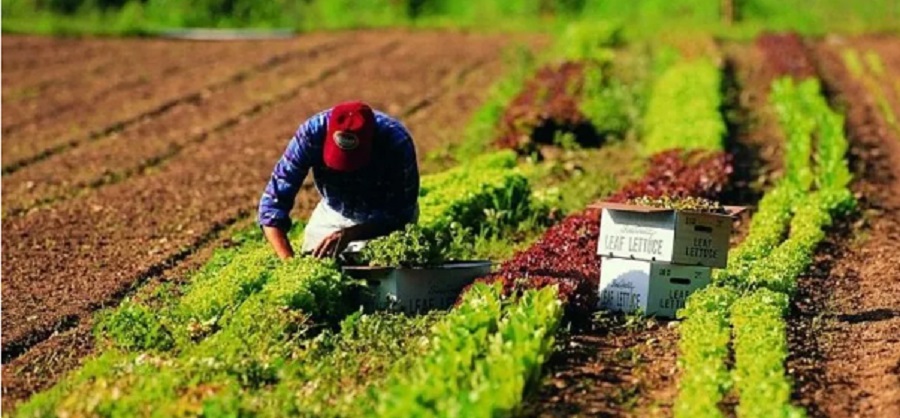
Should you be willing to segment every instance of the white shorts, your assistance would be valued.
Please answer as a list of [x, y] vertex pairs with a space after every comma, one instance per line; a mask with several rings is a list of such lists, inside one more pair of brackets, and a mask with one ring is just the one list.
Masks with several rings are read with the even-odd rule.
[[[361, 223], [345, 217], [338, 212], [332, 209], [322, 199], [317, 205], [310, 217], [304, 231], [304, 237], [301, 252], [310, 252], [316, 248], [321, 241], [329, 235], [337, 231], [356, 225]], [[367, 241], [352, 241], [346, 248], [345, 252], [358, 252], [364, 247]], [[418, 218], [418, 210], [417, 208], [413, 222]]]

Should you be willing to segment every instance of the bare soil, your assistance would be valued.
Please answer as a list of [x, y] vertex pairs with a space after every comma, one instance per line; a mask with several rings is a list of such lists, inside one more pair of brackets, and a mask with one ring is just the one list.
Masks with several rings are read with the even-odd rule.
[[[47, 157], [117, 131], [125, 127], [154, 116], [178, 104], [199, 99], [207, 90], [236, 82], [252, 73], [272, 65], [298, 49], [297, 43], [304, 44], [310, 42], [301, 37], [299, 41], [278, 41], [265, 48], [254, 47], [254, 43], [243, 43], [244, 48], [225, 51], [209, 65], [192, 63], [192, 55], [203, 57], [208, 53], [199, 47], [193, 51], [188, 51], [180, 60], [183, 65], [175, 65], [170, 74], [153, 73], [151, 69], [161, 65], [154, 55], [137, 57], [143, 76], [133, 83], [129, 83], [122, 79], [110, 79], [98, 89], [108, 89], [102, 86], [118, 85], [119, 87], [95, 98], [92, 92], [81, 93], [87, 100], [70, 104], [48, 121], [39, 118], [20, 124], [14, 116], [16, 112], [7, 115], [15, 129], [4, 129], [2, 164], [4, 175]], [[52, 113], [53, 108], [60, 105], [52, 100], [40, 100], [41, 107], [45, 103], [50, 107], [39, 111]]]
[[296, 43], [297, 52], [283, 62], [255, 73], [238, 81], [209, 90], [196, 100], [179, 103], [152, 118], [139, 122], [111, 135], [100, 138], [64, 153], [54, 155], [3, 177], [3, 210], [5, 216], [20, 214], [38, 205], [43, 205], [74, 196], [84, 189], [122, 181], [129, 177], [154, 168], [175, 157], [189, 145], [215, 139], [220, 133], [271, 106], [277, 106], [293, 97], [299, 89], [311, 87], [329, 77], [348, 62], [369, 58], [382, 50], [331, 50], [337, 43], [351, 43], [376, 46], [377, 38], [348, 34], [332, 36], [327, 44], [320, 40]]
[[[837, 105], [845, 111], [847, 132], [851, 141], [851, 161], [856, 177], [853, 189], [859, 199], [861, 216], [853, 221], [839, 225], [817, 256], [816, 268], [802, 278], [790, 325], [791, 357], [788, 362], [788, 369], [795, 381], [795, 397], [813, 416], [842, 417], [900, 417], [900, 278], [896, 273], [900, 260], [896, 244], [900, 236], [900, 138], [889, 128], [866, 89], [849, 74], [840, 56], [842, 42], [833, 38], [813, 43], [815, 59], [825, 85]], [[885, 49], [883, 58], [895, 63], [900, 53], [900, 41], [893, 39], [893, 49]]]
[[[225, 109], [247, 109], [261, 103], [272, 103], [216, 130], [202, 141], [171, 138], [191, 130], [169, 124], [190, 124], [199, 119], [170, 117], [165, 111], [150, 115], [140, 122], [169, 131], [169, 136], [150, 136], [144, 140], [157, 145], [135, 144], [139, 135], [126, 127], [118, 133], [129, 137], [97, 138], [115, 151], [94, 162], [97, 171], [112, 160], [142, 161], [132, 155], [164, 148], [179, 140], [180, 151], [116, 181], [82, 189], [77, 194], [4, 219], [3, 284], [3, 401], [12, 402], [50, 384], [64, 370], [76, 366], [79, 358], [90, 350], [90, 316], [94, 310], [115, 303], [134, 287], [199, 259], [231, 226], [253, 216], [261, 188], [297, 125], [310, 115], [339, 101], [362, 98], [375, 107], [408, 118], [420, 158], [461, 130], [478, 101], [502, 66], [500, 50], [513, 39], [508, 36], [437, 32], [380, 31], [330, 35], [335, 42], [356, 39], [331, 54], [331, 62], [312, 57], [306, 66], [280, 62], [271, 72], [247, 70], [247, 62], [233, 62], [230, 72], [223, 68], [221, 74], [246, 73], [227, 82], [228, 88], [260, 76], [246, 85], [266, 86], [270, 95], [230, 94], [198, 102], [197, 114]], [[266, 52], [265, 44], [247, 43], [245, 53], [264, 63], [285, 53], [280, 47]], [[311, 210], [319, 196], [308, 185], [298, 197], [296, 216]], [[270, 99], [277, 78], [270, 74], [283, 75], [290, 98]], [[58, 169], [68, 173], [97, 173], [94, 168], [82, 172], [77, 159]], [[189, 70], [171, 76], [197, 80], [197, 73]], [[202, 115], [199, 120], [215, 126], [216, 118]], [[77, 147], [58, 151], [64, 156], [75, 151]], [[305, 70], [303, 78], [288, 73]], [[244, 103], [230, 108], [230, 100]], [[22, 173], [39, 165], [21, 167]], [[531, 44], [536, 38], [521, 38]], [[129, 155], [127, 144], [134, 144]]]
[[30, 71], [21, 74], [14, 72], [9, 79], [4, 75], [4, 112], [8, 117], [3, 119], [3, 133], [8, 134], [29, 124], [58, 117], [79, 107], [91, 106], [116, 91], [156, 82], [189, 66], [214, 65], [229, 53], [226, 44], [203, 45], [198, 43], [189, 43], [173, 45], [158, 41], [145, 41], [135, 48], [124, 49], [124, 44], [109, 45], [110, 50], [104, 52], [101, 48], [85, 51], [85, 56], [79, 61], [58, 65], [32, 67]]

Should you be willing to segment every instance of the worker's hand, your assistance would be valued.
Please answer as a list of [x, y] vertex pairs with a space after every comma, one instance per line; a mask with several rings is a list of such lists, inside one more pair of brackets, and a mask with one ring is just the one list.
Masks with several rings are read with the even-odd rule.
[[341, 253], [352, 240], [346, 230], [340, 230], [326, 236], [313, 251], [312, 255], [318, 258], [335, 257]]

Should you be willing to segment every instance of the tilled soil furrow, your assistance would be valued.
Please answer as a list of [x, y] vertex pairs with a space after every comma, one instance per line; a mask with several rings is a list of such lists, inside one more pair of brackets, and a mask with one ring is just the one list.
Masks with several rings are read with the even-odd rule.
[[794, 397], [807, 408], [812, 416], [845, 417], [900, 417], [900, 280], [895, 272], [900, 260], [896, 244], [900, 238], [900, 140], [876, 108], [876, 102], [861, 84], [852, 77], [844, 66], [838, 46], [823, 42], [814, 45], [815, 57], [825, 86], [845, 111], [848, 136], [851, 142], [851, 160], [856, 179], [853, 188], [859, 199], [862, 216], [858, 222], [845, 225], [817, 256], [818, 268], [800, 280], [799, 295], [789, 327], [791, 356], [787, 366], [796, 383]]
[[[145, 72], [152, 71], [154, 66], [158, 64], [170, 65], [176, 62], [192, 62], [197, 52], [212, 52], [224, 56], [229, 55], [241, 47], [235, 44], [183, 43], [173, 43], [169, 41], [149, 39], [120, 41], [116, 43], [98, 45], [92, 53], [81, 57], [75, 62], [57, 66], [34, 66], [22, 71], [12, 72], [3, 71], [3, 106], [12, 109], [20, 107], [32, 107], [40, 109], [43, 105], [41, 101], [46, 99], [58, 101], [62, 98], [88, 95], [98, 89], [108, 89], [110, 85], [136, 75], [143, 77]], [[21, 120], [4, 121], [2, 126], [7, 130], [10, 123], [21, 123]]]
[[[419, 113], [423, 112], [436, 101], [449, 92], [449, 88], [443, 88], [434, 90], [424, 95], [415, 102], [402, 110], [398, 116], [402, 120], [406, 120], [414, 116]], [[452, 86], [462, 84], [469, 74], [485, 65], [485, 60], [479, 60], [464, 67], [452, 74], [448, 75], [449, 80], [445, 80], [441, 85]]]
[[180, 154], [186, 147], [203, 142], [271, 107], [290, 99], [302, 89], [310, 88], [332, 76], [342, 68], [357, 61], [374, 59], [398, 46], [398, 42], [378, 42], [372, 37], [352, 40], [361, 45], [372, 45], [372, 50], [354, 54], [340, 50], [327, 54], [327, 46], [323, 45], [307, 50], [307, 55], [295, 54], [282, 65], [272, 67], [234, 84], [229, 84], [208, 92], [199, 101], [179, 104], [158, 117], [146, 120], [115, 134], [90, 143], [64, 154], [59, 154], [3, 177], [3, 185], [7, 192], [3, 195], [4, 216], [18, 216], [37, 206], [53, 204], [99, 187], [120, 182], [157, 167]]
[[[504, 43], [500, 37], [438, 34], [405, 36], [403, 46], [390, 54], [384, 65], [350, 65], [314, 88], [304, 89], [293, 100], [234, 127], [216, 139], [214, 145], [194, 148], [190, 158], [175, 159], [151, 175], [136, 177], [63, 204], [4, 221], [8, 246], [3, 253], [4, 295], [4, 317], [7, 327], [3, 349], [29, 339], [29, 335], [53, 328], [68, 311], [76, 310], [81, 318], [94, 307], [110, 302], [152, 266], [160, 265], [219, 222], [253, 210], [266, 178], [299, 120], [338, 101], [362, 97], [380, 109], [403, 108], [415, 102], [422, 92], [439, 85], [441, 79], [479, 50], [495, 55]], [[310, 206], [316, 197], [307, 192], [299, 200]], [[447, 40], [448, 35], [457, 38], [452, 43]]]
[[[3, 174], [7, 174], [46, 158], [117, 131], [145, 119], [154, 117], [179, 104], [198, 100], [209, 90], [237, 82], [257, 72], [278, 64], [286, 54], [291, 54], [307, 46], [308, 38], [301, 38], [293, 42], [277, 42], [266, 48], [256, 48], [248, 47], [219, 61], [217, 66], [198, 66], [186, 69], [178, 74], [151, 85], [143, 85], [136, 89], [126, 89], [112, 94], [100, 103], [95, 103], [91, 113], [74, 113], [52, 120], [52, 124], [35, 123], [3, 137]], [[312, 41], [314, 46], [319, 41]]]
[[2, 65], [4, 77], [8, 74], [14, 76], [25, 75], [38, 69], [58, 68], [80, 63], [86, 58], [91, 58], [101, 56], [112, 50], [122, 51], [129, 47], [129, 42], [115, 39], [76, 39], [39, 36], [4, 35], [2, 43], [4, 54]]
[[[94, 76], [118, 72], [138, 72], [142, 70], [141, 62], [138, 58], [159, 58], [155, 62], [166, 62], [165, 59], [176, 59], [195, 49], [200, 49], [199, 45], [165, 43], [157, 40], [143, 40], [139, 41], [96, 44], [91, 48], [86, 50], [75, 60], [58, 65], [31, 64], [18, 70], [7, 70], [6, 56], [4, 56], [4, 75], [3, 84], [5, 105], [21, 106], [21, 101], [38, 99], [36, 94], [22, 94], [23, 91], [31, 90], [35, 93], [40, 93], [43, 88], [53, 86], [52, 96], [48, 95], [50, 99], [61, 91], [67, 92], [82, 84], [106, 82], [110, 80], [93, 80]], [[222, 47], [213, 46], [207, 50], [216, 49], [224, 51]], [[19, 55], [28, 56], [28, 52], [18, 52]], [[18, 37], [13, 37], [11, 43], [16, 41]], [[15, 60], [16, 56], [9, 59]]]
[[[49, 108], [50, 102], [82, 99], [130, 77], [146, 78], [145, 73], [154, 71], [155, 64], [173, 61], [190, 62], [196, 51], [219, 51], [223, 57], [236, 48], [226, 45], [175, 44], [158, 40], [130, 40], [115, 42], [96, 43], [94, 47], [70, 62], [65, 62], [58, 65], [33, 65], [18, 71], [8, 71], [4, 68], [2, 83], [2, 99], [5, 111], [16, 117], [5, 117], [2, 122], [3, 132], [9, 131], [12, 126], [23, 124], [24, 120]], [[6, 62], [6, 50], [4, 49], [4, 65]]]
[[[154, 84], [169, 77], [177, 77], [178, 72], [187, 71], [201, 63], [206, 66], [215, 66], [229, 55], [227, 49], [219, 47], [166, 48], [164, 44], [158, 44], [155, 51], [149, 47], [111, 53], [97, 64], [87, 63], [77, 66], [79, 76], [47, 81], [34, 85], [21, 87], [15, 84], [7, 84], [16, 89], [7, 94], [20, 100], [5, 100], [4, 107], [3, 135], [13, 134], [18, 130], [33, 124], [48, 123], [64, 117], [69, 112], [76, 112], [103, 102], [108, 97], [124, 91]], [[146, 65], [147, 62], [160, 63], [155, 65]]]

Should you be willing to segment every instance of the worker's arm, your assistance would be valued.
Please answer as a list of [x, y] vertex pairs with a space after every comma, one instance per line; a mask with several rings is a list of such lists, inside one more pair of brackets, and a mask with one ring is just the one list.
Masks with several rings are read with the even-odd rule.
[[289, 213], [293, 206], [295, 198], [312, 164], [312, 158], [316, 151], [314, 143], [318, 135], [324, 135], [325, 119], [324, 114], [319, 114], [304, 123], [297, 131], [289, 143], [275, 167], [259, 202], [258, 222], [263, 229], [264, 234], [280, 258], [284, 259], [293, 256], [293, 250], [287, 237], [287, 233], [290, 229], [292, 223]]
[[275, 251], [278, 257], [283, 260], [294, 256], [294, 252], [285, 231], [277, 227], [267, 226], [262, 226], [264, 235]]

